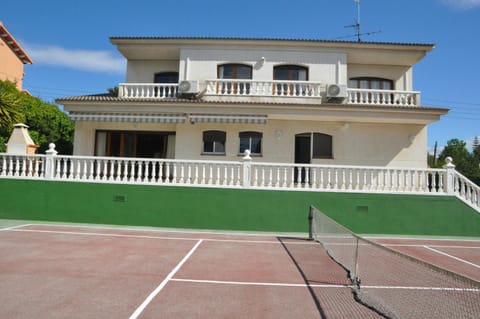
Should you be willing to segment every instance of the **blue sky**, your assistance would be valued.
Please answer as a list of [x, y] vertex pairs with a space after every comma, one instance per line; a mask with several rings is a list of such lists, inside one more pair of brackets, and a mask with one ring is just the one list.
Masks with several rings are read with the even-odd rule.
[[[355, 40], [355, 37], [343, 38], [354, 34], [354, 29], [344, 27], [356, 23], [356, 5], [354, 0], [248, 0], [236, 1], [214, 0], [81, 0], [24, 0], [20, 3], [16, 0], [2, 0], [0, 20], [27, 51], [36, 64], [25, 66], [24, 88], [47, 101], [66, 96], [100, 93], [125, 81], [125, 61], [109, 41], [110, 36], [172, 36], [257, 37]], [[449, 139], [457, 138], [470, 142], [480, 131], [480, 0], [361, 0], [361, 15], [360, 19], [362, 32], [381, 32], [361, 37], [365, 41], [406, 42], [411, 43], [432, 43], [437, 47], [414, 67], [414, 89], [422, 92], [422, 105], [451, 108], [450, 113], [430, 126], [428, 143], [431, 148], [437, 140], [441, 148]]]

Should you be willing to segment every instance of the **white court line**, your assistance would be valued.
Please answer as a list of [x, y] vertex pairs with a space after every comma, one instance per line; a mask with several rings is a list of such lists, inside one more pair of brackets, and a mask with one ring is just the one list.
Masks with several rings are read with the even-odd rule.
[[[243, 243], [266, 244], [274, 244], [281, 245], [282, 243], [278, 241], [254, 240], [228, 239], [220, 239], [198, 238], [174, 237], [155, 236], [139, 235], [133, 235], [111, 234], [107, 233], [85, 232], [62, 231], [56, 230], [49, 230], [27, 229], [12, 228], [10, 229], [3, 229], [7, 231], [18, 232], [48, 233], [53, 234], [78, 235], [83, 236], [115, 237], [128, 238], [152, 239], [171, 240], [178, 240], [195, 241], [199, 240], [217, 242], [226, 242]], [[284, 242], [285, 244], [300, 245], [307, 245], [318, 244], [310, 241], [308, 242]]]
[[[325, 288], [353, 288], [352, 285], [324, 284], [313, 284], [309, 285], [305, 284], [277, 283], [255, 282], [222, 281], [212, 280], [202, 280], [188, 279], [172, 278], [171, 281], [179, 282], [196, 283], [218, 284], [233, 285], [242, 285], [261, 286], [284, 287], [302, 287]], [[383, 286], [377, 285], [373, 286], [365, 285], [361, 285], [361, 288], [378, 289], [392, 289], [415, 290], [447, 291], [479, 292], [480, 292], [480, 289], [471, 288], [439, 287], [432, 287], [410, 286]]]
[[116, 230], [121, 230], [145, 232], [163, 232], [170, 233], [203, 234], [238, 236], [267, 237], [289, 237], [287, 236], [299, 237], [306, 236], [306, 233], [284, 233], [262, 232], [236, 231], [237, 230], [227, 231], [205, 230], [165, 228], [150, 226], [140, 226], [136, 227], [134, 226], [128, 227], [119, 225], [118, 227], [112, 226], [89, 224], [70, 224], [56, 223], [52, 224], [44, 223], [35, 223], [33, 224], [26, 224], [26, 226], [35, 226], [58, 227], [86, 228]]
[[150, 294], [138, 308], [134, 312], [129, 318], [132, 319], [136, 319], [144, 310], [148, 305], [155, 297], [164, 287], [166, 285], [182, 266], [186, 262], [199, 246], [203, 242], [200, 239], [194, 246], [184, 257], [176, 266], [159, 285], [156, 289], [151, 292]]
[[[438, 245], [434, 244], [436, 245], [428, 245], [428, 247], [445, 248], [457, 248], [462, 249], [460, 248], [475, 249], [480, 249], [480, 246], [471, 246], [451, 245]], [[383, 246], [394, 247], [425, 247], [425, 245], [419, 244], [382, 244]]]
[[432, 248], [428, 246], [422, 246], [425, 248], [432, 251], [437, 253], [448, 257], [456, 260], [467, 264], [477, 268], [480, 268], [480, 265], [475, 264], [465, 260], [451, 255], [436, 249]]
[[185, 279], [177, 278], [172, 278], [171, 281], [181, 282], [194, 283], [222, 284], [229, 285], [239, 285], [262, 286], [285, 287], [310, 287], [333, 288], [352, 288], [352, 285], [346, 285], [324, 284], [309, 284], [311, 285], [303, 284], [281, 283], [255, 282], [250, 282], [228, 281], [206, 280]]
[[364, 238], [375, 241], [375, 240], [379, 239], [394, 240], [417, 241], [453, 241], [466, 242], [464, 241], [479, 242], [480, 240], [480, 239], [461, 238], [457, 237], [445, 238], [431, 238], [427, 236], [428, 237], [404, 237], [398, 236], [400, 237], [392, 236], [393, 237], [385, 236], [361, 236]]
[[31, 226], [33, 224], [22, 224], [14, 226], [13, 226], [2, 228], [0, 228], [0, 231], [6, 231], [18, 229], [18, 228]]
[[171, 237], [152, 236], [138, 235], [132, 235], [112, 234], [104, 233], [82, 232], [60, 231], [41, 230], [29, 229], [11, 229], [8, 231], [17, 232], [24, 232], [28, 233], [30, 232], [37, 233], [58, 234], [73, 235], [88, 236], [111, 237], [131, 238], [150, 239], [173, 240], [180, 240], [197, 241], [200, 239], [193, 238]]
[[480, 289], [475, 288], [471, 288], [439, 287], [432, 287], [410, 286], [376, 286], [361, 285], [360, 287], [364, 289], [389, 289], [410, 290], [417, 290], [438, 291], [452, 291], [469, 292], [473, 292], [477, 293], [480, 292]]

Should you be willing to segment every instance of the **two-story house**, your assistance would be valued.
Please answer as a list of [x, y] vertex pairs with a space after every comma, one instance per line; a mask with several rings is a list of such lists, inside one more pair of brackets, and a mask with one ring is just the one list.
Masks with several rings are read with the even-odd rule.
[[26, 52], [10, 33], [0, 20], [0, 80], [7, 80], [16, 83], [18, 90], [22, 90], [24, 71], [24, 64], [33, 64], [33, 62]]
[[109, 39], [127, 59], [126, 83], [119, 83], [119, 96], [105, 95], [76, 96], [58, 99], [75, 123], [74, 155], [168, 158], [237, 161], [248, 148], [255, 161], [267, 162], [404, 167], [427, 167], [427, 126], [447, 113], [448, 109], [422, 106], [420, 92], [413, 90], [413, 66], [435, 47], [429, 44], [391, 43], [285, 39], [158, 37], [113, 37]]

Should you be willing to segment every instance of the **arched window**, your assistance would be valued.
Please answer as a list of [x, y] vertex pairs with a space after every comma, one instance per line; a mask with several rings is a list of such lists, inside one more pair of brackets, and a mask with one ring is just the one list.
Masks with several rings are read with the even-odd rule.
[[203, 151], [202, 149], [203, 154], [209, 154], [224, 155], [225, 153], [226, 136], [226, 132], [222, 131], [211, 130], [203, 132]]
[[372, 77], [354, 77], [356, 78], [351, 78], [349, 81], [349, 87], [352, 88], [368, 89], [381, 90], [393, 90], [393, 81], [388, 79]]
[[245, 150], [249, 149], [252, 155], [261, 155], [262, 151], [262, 138], [263, 134], [260, 132], [245, 131], [239, 133], [239, 138], [240, 142], [239, 153], [242, 154], [246, 151]]
[[312, 152], [312, 158], [331, 158], [333, 157], [332, 146], [332, 136], [327, 134], [319, 133], [313, 133]]
[[[274, 67], [274, 72], [273, 76], [274, 80], [279, 81], [308, 81], [308, 69], [305, 67], [294, 65], [281, 65]], [[304, 85], [297, 83], [277, 83], [274, 87], [274, 95], [278, 95], [299, 96], [305, 94], [305, 90]]]
[[247, 65], [243, 64], [237, 64], [232, 63], [228, 64], [225, 64], [219, 65], [217, 70], [219, 79], [252, 79], [252, 66]]
[[[223, 64], [218, 66], [217, 71], [219, 79], [234, 80], [248, 80], [252, 79], [252, 66], [247, 65], [243, 64], [235, 64]], [[246, 82], [238, 81], [219, 81], [217, 88], [217, 93], [229, 95], [248, 95], [250, 92], [250, 83]]]
[[274, 77], [273, 75], [274, 80], [298, 81], [307, 81], [308, 79], [308, 68], [302, 66], [294, 65], [281, 65], [279, 66], [275, 66], [274, 69]]

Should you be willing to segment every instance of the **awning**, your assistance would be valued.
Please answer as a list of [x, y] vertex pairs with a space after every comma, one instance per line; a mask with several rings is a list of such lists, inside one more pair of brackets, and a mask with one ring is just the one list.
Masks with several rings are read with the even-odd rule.
[[266, 124], [267, 120], [267, 115], [221, 115], [199, 114], [200, 115], [194, 114], [190, 114], [189, 117], [190, 122], [193, 123], [199, 122], [200, 123], [221, 123], [244, 124]]
[[70, 119], [74, 121], [90, 121], [113, 122], [129, 122], [152, 123], [184, 123], [186, 119], [186, 114], [132, 114], [110, 113], [75, 113], [71, 112], [69, 116]]

